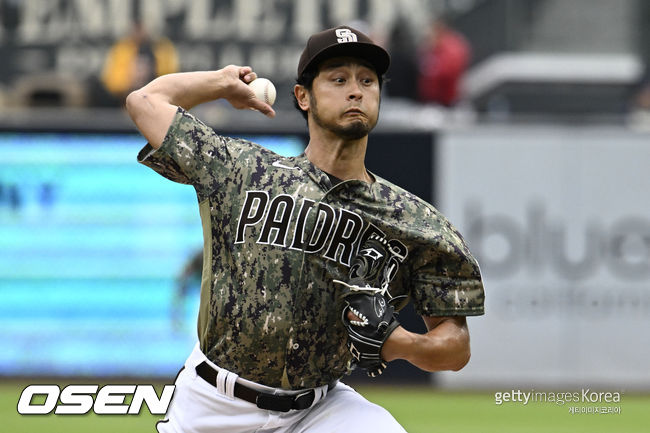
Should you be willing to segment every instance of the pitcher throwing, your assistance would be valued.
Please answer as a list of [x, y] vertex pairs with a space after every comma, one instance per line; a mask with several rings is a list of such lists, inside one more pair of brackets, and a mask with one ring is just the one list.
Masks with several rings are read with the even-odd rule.
[[[159, 432], [316, 432], [401, 432], [405, 431], [386, 410], [366, 400], [339, 380], [356, 366], [378, 376], [393, 359], [404, 359], [427, 371], [460, 370], [470, 358], [469, 335], [465, 316], [483, 314], [484, 293], [479, 268], [459, 233], [433, 206], [365, 169], [364, 162], [369, 133], [377, 124], [383, 76], [389, 65], [389, 54], [361, 32], [349, 27], [339, 27], [311, 35], [299, 61], [293, 102], [306, 119], [311, 138], [303, 156], [284, 158], [248, 141], [221, 136], [188, 112], [194, 106], [214, 99], [226, 99], [236, 109], [255, 109], [272, 118], [276, 112], [256, 96], [247, 84], [257, 77], [251, 67], [229, 66], [217, 71], [172, 74], [160, 77], [128, 96], [127, 111], [148, 142], [137, 159], [173, 181], [192, 185], [196, 191], [204, 233], [203, 270], [197, 344], [177, 378], [175, 394], [166, 416], [157, 426]], [[400, 326], [394, 314], [410, 300], [426, 324], [428, 332], [416, 335]], [[394, 143], [402, 152], [404, 143]]]

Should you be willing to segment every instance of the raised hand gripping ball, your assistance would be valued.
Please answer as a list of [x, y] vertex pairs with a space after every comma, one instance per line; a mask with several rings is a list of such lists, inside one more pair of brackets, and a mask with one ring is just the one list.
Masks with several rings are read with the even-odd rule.
[[265, 78], [258, 78], [249, 83], [249, 86], [254, 93], [257, 98], [261, 100], [270, 105], [274, 104], [276, 97], [276, 91], [275, 87], [271, 81]]

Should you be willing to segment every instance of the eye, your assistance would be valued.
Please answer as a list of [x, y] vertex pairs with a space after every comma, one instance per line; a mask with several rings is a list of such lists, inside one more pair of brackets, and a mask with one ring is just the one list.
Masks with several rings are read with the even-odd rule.
[[339, 83], [340, 84], [345, 83], [345, 78], [341, 77], [334, 77], [333, 80], [335, 83]]
[[372, 85], [375, 81], [374, 79], [370, 78], [365, 78], [361, 80], [363, 84], [369, 86], [367, 85]]

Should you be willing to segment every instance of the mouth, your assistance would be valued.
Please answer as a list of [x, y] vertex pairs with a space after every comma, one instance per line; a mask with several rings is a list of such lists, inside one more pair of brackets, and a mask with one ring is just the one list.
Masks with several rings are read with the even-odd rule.
[[357, 108], [350, 108], [344, 112], [344, 115], [360, 115], [365, 117], [365, 114], [361, 109]]

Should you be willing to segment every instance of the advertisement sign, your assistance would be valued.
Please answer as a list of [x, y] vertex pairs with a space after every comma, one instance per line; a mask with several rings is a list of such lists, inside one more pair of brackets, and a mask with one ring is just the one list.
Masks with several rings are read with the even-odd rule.
[[440, 384], [457, 387], [488, 386], [608, 386], [650, 389], [650, 370], [646, 367], [650, 353], [650, 337], [647, 331], [650, 315], [650, 177], [647, 172], [650, 150], [648, 137], [617, 129], [568, 127], [483, 127], [471, 130], [446, 132], [441, 138], [436, 170], [438, 207], [460, 229], [480, 263], [486, 286], [486, 316], [468, 320], [472, 341], [472, 361], [460, 374], [440, 374]]
[[[0, 376], [174, 376], [197, 341], [196, 321], [200, 287], [203, 239], [196, 194], [191, 186], [173, 183], [135, 161], [137, 152], [147, 142], [139, 134], [2, 132], [0, 138], [0, 278]], [[298, 136], [257, 136], [246, 137], [285, 156], [301, 154], [304, 144]]]

